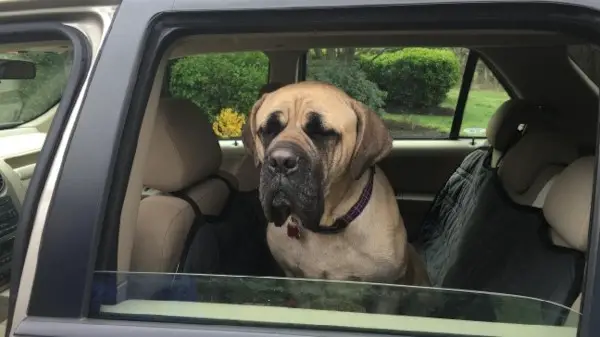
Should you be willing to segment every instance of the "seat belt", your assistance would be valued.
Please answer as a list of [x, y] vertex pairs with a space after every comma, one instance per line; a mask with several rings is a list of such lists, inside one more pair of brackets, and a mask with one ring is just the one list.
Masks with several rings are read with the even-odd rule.
[[170, 194], [188, 203], [192, 209], [195, 216], [189, 231], [188, 231], [182, 252], [180, 256], [179, 262], [176, 268], [176, 273], [180, 273], [185, 265], [190, 248], [199, 229], [204, 223], [208, 222], [213, 223], [219, 221], [226, 212], [232, 203], [236, 190], [231, 182], [225, 178], [217, 174], [206, 177], [206, 180], [215, 179], [223, 181], [229, 190], [229, 194], [221, 214], [215, 216], [211, 216], [203, 214], [197, 203], [187, 194], [185, 190], [174, 192]]
[[176, 268], [176, 273], [180, 273], [187, 259], [187, 256], [194, 239], [199, 229], [204, 223], [206, 219], [204, 215], [195, 201], [189, 196], [183, 192], [176, 192], [171, 194], [178, 198], [183, 200], [188, 203], [194, 212], [194, 219], [186, 237], [179, 261]]

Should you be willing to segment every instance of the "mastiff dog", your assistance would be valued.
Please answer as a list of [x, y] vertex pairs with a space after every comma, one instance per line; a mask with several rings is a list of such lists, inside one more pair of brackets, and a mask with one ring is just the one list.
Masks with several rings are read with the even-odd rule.
[[254, 104], [243, 132], [242, 139], [248, 152], [260, 168], [259, 196], [263, 210], [268, 221], [267, 241], [272, 254], [287, 276], [292, 277], [428, 286], [429, 282], [422, 260], [407, 239], [406, 229], [398, 209], [394, 192], [385, 175], [376, 164], [389, 153], [392, 147], [392, 140], [387, 129], [377, 114], [333, 85], [314, 81], [307, 81], [284, 86], [263, 96]]

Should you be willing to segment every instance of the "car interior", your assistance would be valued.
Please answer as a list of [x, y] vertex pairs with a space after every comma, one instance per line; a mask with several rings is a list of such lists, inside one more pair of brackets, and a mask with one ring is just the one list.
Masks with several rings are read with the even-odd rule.
[[[420, 46], [431, 47], [464, 47], [476, 52], [512, 96], [499, 107], [488, 123], [486, 138], [432, 139], [394, 139], [392, 151], [379, 165], [391, 183], [411, 242], [415, 243], [427, 263], [434, 287], [496, 292], [538, 298], [572, 309], [568, 318], [548, 318], [549, 324], [568, 325], [577, 319], [591, 208], [599, 100], [596, 74], [586, 73], [570, 56], [571, 47], [586, 45], [584, 41], [557, 32], [499, 31], [440, 31], [332, 32], [189, 36], [177, 41], [164, 56], [153, 84], [141, 128], [120, 220], [117, 272], [173, 273], [177, 271], [188, 233], [199, 214], [215, 218], [226, 212], [232, 195], [240, 191], [256, 191], [259, 183], [259, 171], [239, 140], [219, 140], [202, 108], [188, 100], [169, 96], [167, 61], [186, 56], [217, 52], [263, 51], [269, 58], [269, 73], [265, 83], [294, 83], [305, 80], [301, 65], [308, 49], [319, 47]], [[449, 228], [433, 230], [424, 224], [446, 222], [449, 212], [431, 213], [436, 200], [457, 197], [446, 188], [451, 181], [458, 179], [472, 156], [477, 150], [493, 154], [489, 166], [512, 204], [542, 211], [552, 249], [535, 232], [510, 224], [504, 228], [487, 228], [485, 218], [478, 218], [476, 227], [491, 233], [470, 239], [497, 243], [493, 255], [500, 264], [488, 266], [497, 283], [466, 284], [453, 267], [460, 263], [486, 264], [491, 255], [480, 253], [480, 246], [467, 245], [463, 239], [464, 227], [448, 233]], [[51, 109], [38, 119], [11, 130], [0, 130], [0, 163], [0, 171], [7, 187], [3, 191], [20, 206], [53, 113]], [[518, 237], [521, 245], [509, 247], [533, 254], [516, 268], [505, 268], [503, 257], [517, 254], [499, 245]], [[473, 213], [463, 206], [450, 223], [472, 221]], [[465, 184], [470, 196], [478, 196], [477, 186]], [[488, 219], [502, 210], [486, 210]], [[453, 199], [457, 205], [464, 205], [465, 200]]]
[[[307, 49], [317, 46], [375, 46], [387, 45], [464, 46], [477, 51], [513, 94], [498, 110], [488, 124], [487, 139], [429, 140], [395, 140], [391, 154], [380, 163], [397, 194], [397, 201], [412, 242], [418, 242], [424, 234], [421, 226], [436, 196], [470, 153], [484, 146], [493, 152], [492, 167], [512, 203], [543, 210], [553, 247], [568, 247], [569, 258], [553, 256], [559, 253], [552, 249], [531, 259], [528, 263], [547, 264], [545, 268], [525, 264], [520, 267], [531, 270], [527, 285], [497, 286], [491, 290], [510, 289], [521, 296], [548, 295], [560, 304], [578, 310], [577, 297], [581, 284], [590, 208], [596, 118], [598, 103], [598, 87], [569, 57], [568, 48], [582, 42], [564, 35], [534, 32], [496, 32], [390, 32], [373, 36], [367, 33], [324, 33], [307, 36], [301, 34], [217, 36], [188, 37], [178, 42], [168, 55], [172, 58], [209, 52], [263, 50], [270, 58], [270, 82], [291, 83], [302, 80], [297, 64]], [[204, 214], [217, 215], [222, 211], [230, 192], [227, 182], [233, 175], [238, 190], [252, 190], [258, 187], [258, 169], [247, 155], [240, 141], [220, 141], [211, 133], [208, 119], [200, 117], [202, 108], [181, 99], [169, 97], [163, 93], [161, 97], [153, 96], [147, 110], [142, 132], [129, 187], [131, 193], [147, 188], [143, 199], [127, 198], [127, 203], [120, 228], [125, 237], [134, 240], [120, 242], [120, 270], [169, 273], [176, 270], [187, 232], [194, 220], [193, 205], [170, 192], [187, 190], [189, 197]], [[447, 236], [428, 245], [438, 247], [430, 255], [441, 254], [447, 258], [425, 258], [440, 275], [451, 266], [451, 256], [461, 249], [450, 249]], [[500, 279], [515, 282], [522, 276], [523, 270], [506, 270], [500, 264], [495, 271]], [[556, 276], [554, 282], [548, 281], [548, 273], [565, 273], [564, 278]], [[461, 281], [444, 284], [460, 289]], [[545, 293], [540, 284], [544, 280], [548, 284]], [[551, 268], [557, 263], [564, 264], [564, 268]], [[521, 276], [511, 280], [511, 272]], [[528, 239], [538, 240], [534, 232]], [[434, 268], [433, 263], [446, 263]], [[156, 86], [163, 84], [157, 79]]]

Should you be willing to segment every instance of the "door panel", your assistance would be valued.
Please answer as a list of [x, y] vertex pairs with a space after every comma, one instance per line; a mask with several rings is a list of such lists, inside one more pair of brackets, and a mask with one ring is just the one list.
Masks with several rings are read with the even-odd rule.
[[33, 174], [36, 162], [45, 140], [47, 134], [39, 132], [33, 128], [17, 128], [19, 129], [6, 130], [0, 131], [0, 158], [17, 173], [24, 187], [27, 187]]
[[395, 140], [392, 152], [379, 165], [385, 173], [396, 194], [397, 202], [409, 236], [409, 240], [413, 241], [418, 231], [423, 218], [429, 209], [436, 194], [443, 186], [449, 177], [459, 165], [467, 154], [485, 143], [481, 140], [473, 142], [473, 140]]

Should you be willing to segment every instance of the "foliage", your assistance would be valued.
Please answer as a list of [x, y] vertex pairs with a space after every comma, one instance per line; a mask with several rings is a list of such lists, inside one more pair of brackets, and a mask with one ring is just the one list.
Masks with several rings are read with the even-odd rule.
[[216, 117], [212, 125], [213, 130], [218, 137], [223, 138], [233, 138], [240, 137], [242, 132], [242, 128], [245, 123], [245, 117], [237, 112], [230, 108], [223, 108], [220, 112]]
[[307, 70], [307, 79], [321, 81], [330, 83], [345, 91], [350, 96], [365, 104], [375, 111], [381, 113], [384, 106], [387, 93], [379, 89], [377, 85], [371, 81], [369, 81], [357, 62], [346, 62], [338, 60], [314, 59], [309, 59]]
[[172, 96], [190, 99], [200, 107], [213, 119], [219, 111], [227, 106], [246, 115], [256, 100], [260, 87], [266, 83], [269, 67], [267, 57], [261, 52], [236, 53], [209, 54], [203, 55], [186, 57], [176, 60], [171, 66], [170, 89]]
[[460, 74], [460, 66], [458, 58], [451, 50], [436, 48], [405, 48], [398, 51], [386, 52], [375, 55], [371, 53], [360, 55], [360, 64], [370, 80], [378, 84], [381, 89], [388, 92], [387, 103], [402, 110], [437, 106], [443, 102], [449, 90], [458, 83]]

